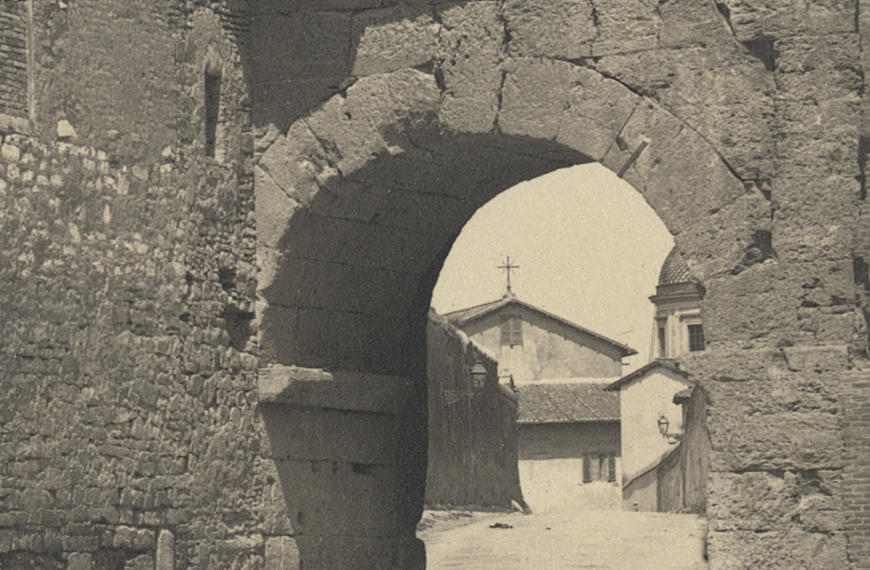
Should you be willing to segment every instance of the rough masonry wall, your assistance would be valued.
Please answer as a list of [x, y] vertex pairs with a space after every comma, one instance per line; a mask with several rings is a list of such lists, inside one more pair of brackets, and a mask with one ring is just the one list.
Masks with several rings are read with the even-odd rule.
[[[322, 213], [353, 211], [368, 220], [384, 220], [399, 202], [382, 194], [368, 201], [350, 188], [347, 179], [398, 190], [409, 179], [434, 202], [441, 192], [475, 205], [502, 189], [476, 177], [498, 154], [468, 166], [461, 155], [489, 146], [515, 151], [516, 160], [551, 157], [550, 170], [562, 159], [582, 161], [557, 150], [571, 149], [624, 175], [663, 219], [707, 293], [701, 310], [710, 350], [685, 365], [711, 396], [710, 552], [713, 568], [769, 567], [774, 568], [849, 567], [867, 565], [866, 473], [859, 458], [868, 452], [867, 441], [856, 435], [863, 420], [860, 373], [867, 366], [867, 282], [866, 220], [858, 216], [865, 197], [861, 110], [864, 86], [861, 48], [866, 13], [854, 1], [809, 3], [679, 0], [662, 4], [616, 0], [483, 0], [463, 2], [394, 3], [390, 2], [270, 3], [275, 22], [262, 18], [264, 43], [278, 40], [278, 30], [300, 30], [285, 41], [283, 55], [259, 70], [264, 91], [268, 74], [276, 73], [275, 104], [255, 110], [255, 122], [288, 135], [263, 139], [276, 155], [288, 157], [272, 195], [289, 197], [292, 207], [314, 212], [327, 188], [334, 201]], [[442, 221], [452, 228], [435, 237], [446, 244], [465, 213], [445, 196], [441, 202], [403, 211]], [[402, 157], [440, 183], [432, 189], [403, 170]], [[266, 152], [260, 165], [277, 171], [278, 162]], [[310, 173], [292, 164], [303, 156]], [[305, 64], [316, 59], [327, 64], [317, 69]]]
[[[438, 507], [470, 507], [510, 509], [512, 500], [523, 504], [517, 461], [517, 396], [498, 384], [496, 360], [468, 340], [466, 336], [432, 311], [427, 329], [427, 366], [429, 382], [429, 443], [426, 500], [427, 505]], [[470, 370], [478, 361], [486, 367], [487, 375], [483, 389], [475, 390]]]
[[[616, 0], [495, 0], [397, 3], [388, 0], [252, 1], [252, 53], [270, 56], [244, 59], [235, 42], [244, 32], [246, 2], [33, 0], [35, 139], [3, 133], [0, 229], [3, 385], [1, 555], [8, 566], [97, 568], [284, 564], [292, 555], [278, 487], [254, 410], [254, 283], [253, 144], [246, 132], [249, 107], [259, 136], [256, 233], [266, 254], [297, 254], [272, 290], [263, 324], [288, 333], [263, 351], [269, 361], [401, 374], [411, 371], [439, 258], [473, 210], [512, 184], [584, 159], [601, 161], [636, 187], [666, 223], [707, 292], [702, 310], [711, 350], [685, 365], [710, 392], [711, 474], [708, 489], [712, 567], [835, 568], [867, 565], [866, 380], [868, 290], [864, 177], [867, 125], [861, 122], [867, 11], [853, 1], [814, 3], [676, 0], [663, 4]], [[222, 104], [215, 161], [203, 159], [203, 70], [222, 69]]]
[[[81, 0], [63, 3], [35, 0], [38, 117], [32, 137], [5, 132], [0, 147], [0, 389], [5, 394], [0, 412], [0, 567], [84, 570], [259, 568], [293, 568], [295, 548], [267, 442], [256, 411], [256, 331], [252, 324], [255, 283], [253, 192], [245, 88], [240, 74], [238, 49], [219, 14], [190, 4]], [[219, 144], [228, 149], [222, 161], [202, 158], [202, 74], [208, 57], [223, 71]], [[56, 128], [65, 119], [78, 134]]]

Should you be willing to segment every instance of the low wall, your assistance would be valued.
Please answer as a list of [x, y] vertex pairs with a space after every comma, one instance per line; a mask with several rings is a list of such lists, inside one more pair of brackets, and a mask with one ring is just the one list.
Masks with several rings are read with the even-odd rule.
[[[455, 506], [485, 508], [509, 508], [512, 499], [522, 503], [517, 462], [517, 401], [514, 393], [497, 383], [497, 362], [440, 316], [431, 311], [428, 326], [429, 434], [426, 500], [427, 506]], [[483, 364], [487, 373], [482, 389], [474, 390], [470, 371], [476, 362]]]

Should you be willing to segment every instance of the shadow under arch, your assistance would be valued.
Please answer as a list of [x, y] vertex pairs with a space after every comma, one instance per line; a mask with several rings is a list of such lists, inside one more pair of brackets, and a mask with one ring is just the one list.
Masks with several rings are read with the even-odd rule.
[[467, 113], [458, 112], [454, 98], [449, 107], [434, 75], [410, 69], [366, 77], [295, 123], [266, 150], [255, 169], [258, 252], [261, 269], [258, 315], [261, 345], [260, 395], [263, 412], [305, 568], [424, 568], [425, 554], [413, 531], [422, 511], [426, 464], [426, 318], [432, 291], [451, 243], [477, 208], [508, 187], [559, 168], [594, 160], [619, 173], [639, 191], [675, 235], [747, 192], [708, 142], [656, 103], [591, 70], [560, 61], [517, 59], [504, 64], [505, 76], [493, 124], [482, 133], [477, 120], [463, 122], [479, 105], [470, 97]]

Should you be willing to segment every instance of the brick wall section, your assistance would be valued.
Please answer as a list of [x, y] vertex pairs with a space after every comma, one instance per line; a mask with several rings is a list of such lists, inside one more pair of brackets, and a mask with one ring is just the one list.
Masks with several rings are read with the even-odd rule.
[[23, 118], [27, 116], [27, 59], [26, 55], [27, 33], [27, 6], [25, 0], [0, 0], [0, 114]]
[[870, 499], [870, 371], [860, 371], [848, 375], [844, 378], [843, 415], [845, 450], [845, 463], [843, 477], [843, 497], [845, 509], [845, 530], [848, 537], [848, 558], [855, 568], [864, 568], [870, 565], [870, 512], [867, 508], [867, 504]]

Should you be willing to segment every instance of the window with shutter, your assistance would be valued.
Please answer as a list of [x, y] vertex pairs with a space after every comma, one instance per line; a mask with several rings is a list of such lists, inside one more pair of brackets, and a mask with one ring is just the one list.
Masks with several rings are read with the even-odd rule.
[[501, 334], [501, 346], [522, 346], [523, 342], [522, 331], [522, 319], [518, 316], [503, 316], [501, 322], [500, 328]]

